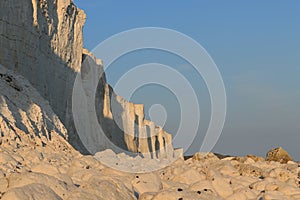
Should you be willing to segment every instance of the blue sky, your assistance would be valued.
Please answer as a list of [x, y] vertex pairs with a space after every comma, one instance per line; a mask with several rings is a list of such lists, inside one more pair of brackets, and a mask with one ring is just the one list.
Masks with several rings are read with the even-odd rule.
[[[300, 160], [299, 148], [300, 138], [300, 41], [300, 1], [204, 1], [198, 0], [184, 1], [141, 1], [75, 0], [75, 4], [87, 13], [87, 21], [84, 29], [85, 47], [91, 50], [102, 41], [115, 34], [129, 29], [141, 27], [161, 27], [173, 29], [181, 32], [193, 38], [205, 48], [217, 64], [224, 80], [228, 99], [228, 110], [226, 122], [222, 135], [213, 151], [228, 154], [238, 155], [253, 154], [264, 155], [268, 149], [278, 146], [282, 146], [290, 152], [296, 159]], [[135, 65], [154, 61], [170, 65], [182, 72], [191, 82], [200, 100], [201, 116], [201, 129], [197, 138], [188, 153], [196, 152], [203, 137], [202, 133], [206, 130], [209, 118], [209, 96], [203, 80], [191, 70], [186, 62], [167, 52], [148, 51], [132, 53], [117, 60], [107, 72], [108, 81], [113, 85], [119, 77]], [[146, 86], [137, 90], [131, 100], [140, 103], [145, 103], [146, 111], [153, 104], [158, 103], [164, 105], [168, 113], [168, 117], [165, 128], [170, 132], [175, 131], [178, 126], [179, 117], [178, 103], [173, 95], [164, 88], [156, 86]]]

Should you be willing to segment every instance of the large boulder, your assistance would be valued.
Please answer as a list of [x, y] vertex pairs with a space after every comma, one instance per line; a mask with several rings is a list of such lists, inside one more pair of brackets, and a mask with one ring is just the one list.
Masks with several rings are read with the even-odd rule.
[[282, 147], [278, 147], [278, 148], [273, 149], [268, 152], [266, 156], [266, 161], [273, 161], [283, 163], [288, 163], [286, 162], [291, 161], [293, 160], [291, 156], [289, 155], [287, 151], [285, 151]]

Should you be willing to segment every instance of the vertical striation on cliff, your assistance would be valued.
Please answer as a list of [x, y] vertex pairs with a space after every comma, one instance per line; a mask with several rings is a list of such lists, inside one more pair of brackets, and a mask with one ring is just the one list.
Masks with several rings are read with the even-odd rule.
[[[139, 153], [152, 158], [173, 156], [172, 139], [171, 135], [144, 118], [144, 107], [127, 101], [115, 94], [111, 87], [107, 84], [101, 61], [95, 58], [91, 53], [83, 49], [83, 36], [82, 31], [86, 17], [84, 12], [76, 7], [71, 0], [28, 0], [24, 1], [16, 0], [0, 1], [0, 64], [24, 76], [50, 104], [53, 110], [67, 128], [69, 141], [76, 149], [83, 153], [91, 153], [108, 148], [114, 144], [118, 148]], [[77, 118], [88, 121], [82, 128], [84, 134], [94, 136], [82, 138], [75, 127], [72, 109], [72, 96], [75, 79], [79, 73], [81, 76], [83, 97], [80, 105], [82, 115]], [[90, 64], [96, 72], [103, 75], [100, 80], [90, 80], [90, 76], [84, 77]], [[96, 102], [96, 120], [88, 114]], [[93, 87], [96, 91], [96, 98], [93, 98]], [[99, 125], [95, 125], [99, 123], [103, 130], [99, 131]], [[89, 86], [92, 82], [95, 86]], [[88, 63], [83, 58], [88, 59]]]
[[84, 148], [81, 144], [72, 127], [71, 102], [72, 90], [74, 79], [81, 66], [83, 41], [82, 30], [86, 18], [84, 12], [76, 7], [71, 0], [33, 0], [31, 1], [9, 0], [0, 2], [0, 64], [26, 77], [42, 96], [50, 102], [51, 107], [68, 129], [69, 133], [69, 141], [79, 150], [84, 152]]
[[[78, 94], [74, 100], [75, 117], [76, 127], [83, 144], [93, 153], [109, 148], [117, 152], [121, 152], [125, 150], [132, 152], [139, 153], [146, 157], [153, 158], [173, 157], [172, 136], [161, 128], [156, 126], [153, 122], [146, 120], [144, 114], [144, 105], [140, 104], [135, 104], [124, 99], [115, 93], [111, 87], [107, 84], [101, 60], [98, 59], [92, 54], [86, 50], [84, 50], [83, 62], [80, 74], [75, 84], [78, 84]], [[99, 75], [100, 80], [96, 79]]]

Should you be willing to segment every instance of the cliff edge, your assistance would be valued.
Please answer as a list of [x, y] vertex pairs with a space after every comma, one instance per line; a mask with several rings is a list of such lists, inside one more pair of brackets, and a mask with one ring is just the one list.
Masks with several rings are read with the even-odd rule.
[[[117, 95], [107, 83], [104, 74], [98, 83], [84, 76], [86, 71], [92, 67], [99, 73], [103, 70], [102, 63], [89, 52], [83, 48], [83, 36], [82, 31], [86, 17], [85, 13], [76, 7], [71, 0], [34, 0], [28, 1], [11, 0], [0, 2], [0, 64], [20, 75], [24, 76], [49, 104], [68, 131], [67, 137], [70, 144], [82, 153], [94, 153], [114, 146], [116, 151], [123, 150], [140, 153], [148, 157], [155, 158], [173, 156], [172, 139], [171, 135], [144, 118], [144, 110], [143, 105], [137, 105], [127, 101]], [[78, 74], [80, 74], [80, 81], [84, 86], [81, 91], [83, 95], [80, 107], [85, 109], [81, 109], [80, 116], [74, 117], [72, 109], [72, 99], [74, 83]], [[90, 95], [88, 86], [91, 82], [96, 84], [96, 109], [97, 120], [89, 119], [89, 110], [93, 99]], [[117, 106], [117, 112], [112, 112], [111, 102], [115, 102]], [[101, 131], [96, 124], [101, 124]]]

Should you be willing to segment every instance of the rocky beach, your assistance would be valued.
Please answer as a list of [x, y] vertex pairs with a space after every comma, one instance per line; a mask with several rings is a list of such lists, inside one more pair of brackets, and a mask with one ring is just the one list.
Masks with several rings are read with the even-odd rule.
[[[130, 102], [119, 96], [107, 82], [101, 58], [97, 58], [88, 50], [84, 48], [83, 28], [87, 15], [70, 0], [1, 0], [0, 5], [0, 153], [0, 199], [7, 200], [83, 200], [202, 200], [300, 200], [300, 163], [295, 160], [281, 147], [272, 149], [263, 157], [253, 155], [237, 156], [225, 156], [208, 152], [198, 152], [191, 156], [184, 157], [182, 149], [174, 149], [172, 142], [172, 135], [145, 117], [143, 105]], [[73, 88], [75, 80], [79, 80], [79, 102], [74, 100]], [[92, 80], [91, 74], [101, 74], [100, 80]], [[90, 105], [96, 102], [96, 109], [89, 109]], [[122, 151], [136, 153], [131, 155]], [[74, 116], [74, 109], [79, 114]], [[99, 130], [98, 123], [104, 130]], [[113, 105], [118, 108], [113, 110]]]

